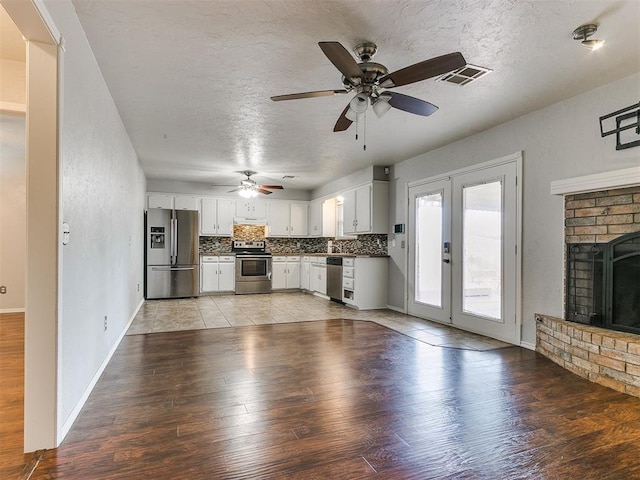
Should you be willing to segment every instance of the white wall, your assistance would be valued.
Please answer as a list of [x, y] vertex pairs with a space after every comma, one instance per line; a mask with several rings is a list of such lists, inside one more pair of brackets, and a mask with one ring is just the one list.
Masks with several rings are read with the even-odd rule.
[[[7, 287], [7, 293], [0, 296], [0, 311], [19, 311], [25, 308], [26, 234], [25, 124], [24, 113], [5, 112], [0, 115], [0, 191], [0, 285]], [[0, 107], [24, 108], [26, 101], [26, 63], [0, 58]], [[0, 56], [4, 54], [4, 49], [0, 46]], [[20, 35], [16, 28], [15, 35]]]
[[[25, 306], [26, 220], [25, 142], [25, 119], [23, 115], [1, 113], [0, 119], [0, 178], [0, 284], [8, 289], [6, 294], [0, 294], [0, 312], [17, 311], [23, 310]], [[26, 64], [22, 64], [23, 72]]]
[[[636, 74], [524, 116], [497, 127], [395, 165], [392, 170], [390, 224], [407, 223], [407, 183], [504, 156], [522, 150], [524, 170], [523, 197], [523, 330], [522, 341], [535, 343], [535, 327], [533, 315], [537, 312], [563, 317], [563, 197], [550, 195], [550, 181], [629, 167], [640, 164], [640, 148], [616, 151], [614, 137], [601, 138], [598, 117], [636, 103], [640, 89], [640, 74]], [[406, 292], [404, 287], [406, 249], [401, 249], [399, 240], [389, 251], [391, 256], [389, 304], [403, 309]]]
[[0, 58], [0, 101], [9, 103], [25, 105], [26, 101], [26, 66], [25, 62], [14, 61]]
[[[141, 167], [79, 22], [70, 0], [46, 0], [45, 4], [65, 42], [65, 49], [61, 54], [60, 143], [62, 218], [70, 227], [70, 243], [62, 247], [61, 302], [58, 337], [59, 366], [58, 430], [75, 415], [102, 364], [117, 343], [142, 300], [143, 262], [143, 216], [146, 185]], [[104, 316], [108, 316], [108, 330], [103, 328]]]
[[311, 198], [315, 199], [336, 194], [336, 193], [341, 192], [374, 180], [374, 166], [370, 166], [363, 169], [331, 182], [316, 189], [311, 192]]

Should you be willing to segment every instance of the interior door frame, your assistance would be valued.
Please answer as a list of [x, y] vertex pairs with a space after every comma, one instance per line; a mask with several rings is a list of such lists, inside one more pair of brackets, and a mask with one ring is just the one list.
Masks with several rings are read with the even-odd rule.
[[[407, 182], [405, 190], [406, 205], [407, 209], [406, 216], [409, 220], [409, 207], [411, 200], [409, 193], [410, 188], [448, 179], [452, 177], [515, 162], [516, 166], [516, 231], [515, 276], [516, 280], [515, 293], [515, 309], [516, 321], [515, 344], [521, 345], [522, 325], [522, 197], [523, 155], [521, 150], [509, 155], [459, 169], [415, 181]], [[405, 250], [405, 279], [404, 296], [405, 312], [408, 312], [410, 296], [409, 288], [410, 284], [408, 276], [409, 266], [409, 250], [416, 247], [413, 244], [412, 232], [409, 226], [411, 222], [407, 221], [407, 232], [406, 236], [407, 246]]]

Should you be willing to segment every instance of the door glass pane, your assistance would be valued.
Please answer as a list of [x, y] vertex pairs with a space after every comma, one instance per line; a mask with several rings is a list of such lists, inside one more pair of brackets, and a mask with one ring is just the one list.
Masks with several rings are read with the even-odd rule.
[[440, 192], [424, 196], [417, 197], [415, 206], [416, 216], [416, 241], [415, 296], [416, 302], [442, 307], [442, 259], [441, 250], [442, 246], [443, 204], [443, 196]]
[[501, 319], [502, 293], [502, 186], [500, 180], [484, 184], [467, 187], [463, 187], [463, 250], [462, 265], [463, 299], [462, 304], [464, 312], [498, 320]]

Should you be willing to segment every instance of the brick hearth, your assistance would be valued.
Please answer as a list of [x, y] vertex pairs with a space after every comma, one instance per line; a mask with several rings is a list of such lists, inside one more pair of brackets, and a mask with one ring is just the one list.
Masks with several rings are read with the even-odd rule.
[[571, 322], [545, 315], [536, 314], [536, 350], [559, 365], [576, 374], [591, 381], [640, 398], [640, 336], [628, 333], [613, 331]]

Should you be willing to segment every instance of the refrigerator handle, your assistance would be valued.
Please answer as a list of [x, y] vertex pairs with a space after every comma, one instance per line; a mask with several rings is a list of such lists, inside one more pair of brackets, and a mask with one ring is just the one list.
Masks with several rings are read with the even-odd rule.
[[171, 253], [170, 251], [171, 259], [171, 264], [175, 266], [177, 259], [177, 219], [173, 218], [171, 220]]

